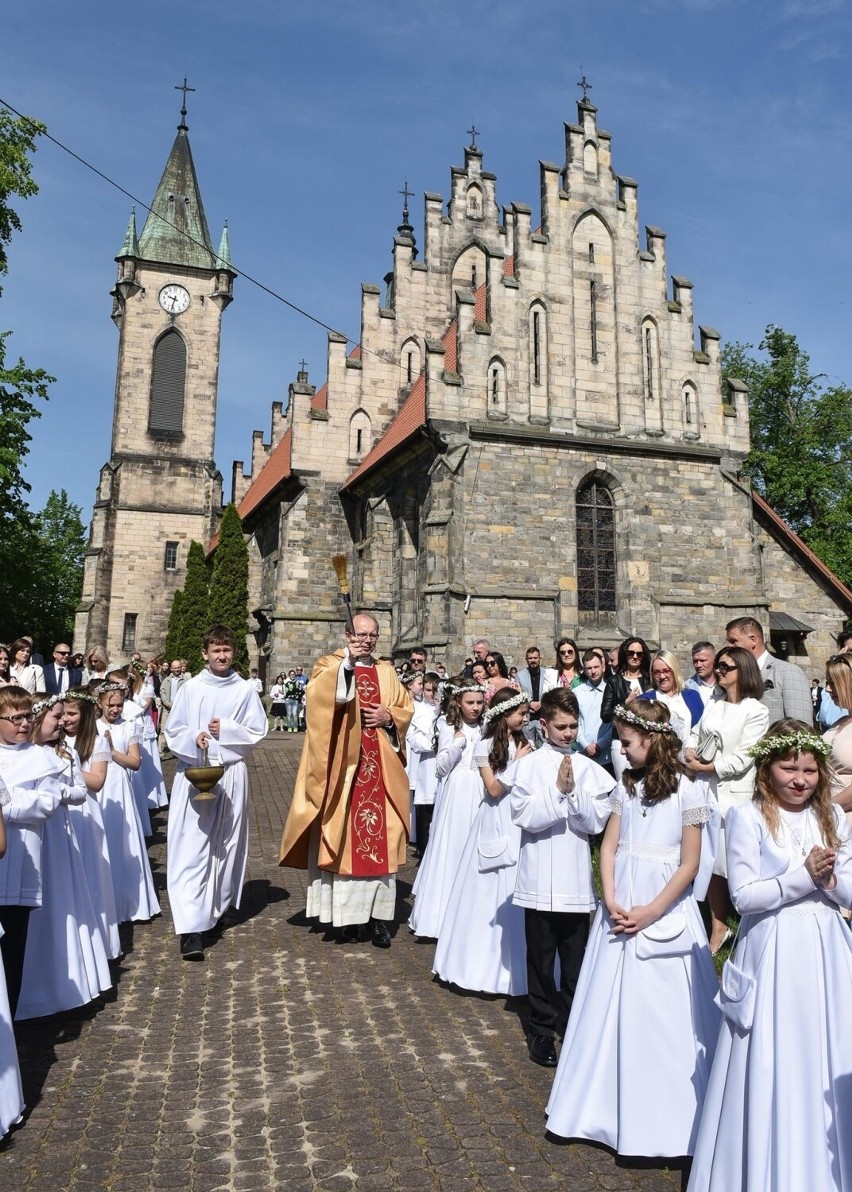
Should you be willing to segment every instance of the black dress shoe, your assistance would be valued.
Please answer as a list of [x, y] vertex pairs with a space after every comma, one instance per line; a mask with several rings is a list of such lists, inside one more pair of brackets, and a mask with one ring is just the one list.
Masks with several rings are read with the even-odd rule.
[[180, 944], [180, 953], [183, 960], [204, 960], [204, 950], [200, 933], [188, 933], [181, 935]]
[[554, 1041], [550, 1036], [530, 1035], [527, 1040], [530, 1057], [535, 1063], [545, 1067], [556, 1067], [558, 1060]]
[[364, 926], [360, 924], [352, 924], [342, 928], [340, 934], [342, 941], [348, 943], [361, 942], [366, 938], [365, 933]]
[[392, 938], [388, 927], [384, 921], [372, 919], [367, 923], [369, 935], [374, 945], [381, 948], [391, 948]]

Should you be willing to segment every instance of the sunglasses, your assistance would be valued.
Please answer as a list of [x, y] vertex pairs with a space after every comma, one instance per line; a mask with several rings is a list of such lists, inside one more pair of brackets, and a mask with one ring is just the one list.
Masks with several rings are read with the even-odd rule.
[[626, 650], [626, 657], [643, 657], [643, 651], [639, 650]]
[[485, 659], [485, 665], [489, 667], [493, 666], [497, 668], [498, 664], [495, 659]]
[[723, 662], [719, 662], [714, 668], [714, 672], [723, 675], [727, 674], [738, 669], [737, 664], [730, 664]]

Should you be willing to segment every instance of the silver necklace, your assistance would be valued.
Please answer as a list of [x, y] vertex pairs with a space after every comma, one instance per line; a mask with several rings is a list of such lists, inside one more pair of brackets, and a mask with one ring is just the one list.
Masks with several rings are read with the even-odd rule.
[[809, 805], [807, 805], [803, 813], [803, 830], [801, 836], [795, 832], [794, 828], [787, 818], [782, 815], [782, 820], [789, 832], [796, 846], [800, 851], [803, 857], [807, 856], [807, 846], [810, 833], [810, 826]]

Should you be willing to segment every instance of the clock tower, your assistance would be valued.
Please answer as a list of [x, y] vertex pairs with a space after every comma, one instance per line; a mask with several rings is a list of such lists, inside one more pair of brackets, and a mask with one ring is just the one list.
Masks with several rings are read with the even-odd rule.
[[222, 503], [222, 481], [213, 459], [222, 313], [232, 300], [234, 277], [226, 224], [217, 253], [212, 246], [190, 147], [184, 102], [177, 134], [143, 228], [139, 236], [132, 212], [117, 263], [112, 313], [119, 337], [110, 460], [101, 469], [84, 569], [83, 592], [76, 619], [75, 644], [78, 649], [103, 644], [111, 661], [124, 661], [136, 649], [146, 658], [162, 651], [174, 592], [183, 586], [188, 548], [193, 538], [206, 546], [216, 530]]

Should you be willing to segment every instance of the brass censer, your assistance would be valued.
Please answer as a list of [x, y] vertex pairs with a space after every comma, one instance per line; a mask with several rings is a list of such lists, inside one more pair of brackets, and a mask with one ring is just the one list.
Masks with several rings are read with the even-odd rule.
[[187, 779], [194, 789], [192, 797], [198, 800], [211, 800], [217, 798], [214, 788], [224, 775], [224, 766], [220, 764], [210, 764], [208, 758], [208, 750], [206, 746], [202, 751], [202, 760], [200, 765], [187, 768], [184, 772]]

